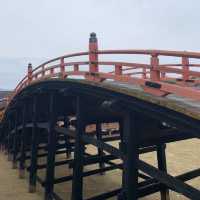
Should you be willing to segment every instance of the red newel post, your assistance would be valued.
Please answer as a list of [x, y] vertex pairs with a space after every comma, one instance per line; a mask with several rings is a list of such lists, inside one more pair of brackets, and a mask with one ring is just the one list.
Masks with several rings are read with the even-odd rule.
[[142, 78], [145, 79], [147, 78], [146, 73], [146, 69], [145, 66], [142, 70]]
[[28, 65], [28, 70], [27, 74], [28, 80], [28, 84], [30, 84], [32, 80], [32, 64], [30, 62]]
[[45, 75], [45, 66], [43, 64], [42, 69], [42, 77], [46, 76]]
[[115, 75], [122, 75], [122, 66], [120, 65], [115, 65]]
[[65, 75], [65, 67], [64, 58], [61, 58], [60, 69], [61, 74], [61, 78], [64, 79]]
[[162, 79], [166, 78], [166, 73], [165, 72], [161, 72], [161, 78], [164, 78]]
[[78, 64], [74, 64], [74, 72], [78, 72], [79, 70], [79, 65]]
[[160, 81], [160, 71], [156, 69], [159, 64], [159, 60], [157, 55], [152, 55], [151, 60], [151, 66], [150, 73], [150, 77], [152, 81]]
[[98, 66], [97, 61], [98, 63], [98, 54], [95, 52], [98, 51], [98, 43], [96, 35], [96, 33], [92, 33], [90, 34], [89, 45], [89, 71], [92, 72], [98, 72]]
[[51, 68], [50, 71], [50, 75], [53, 76], [54, 72], [54, 68]]
[[189, 80], [189, 59], [186, 57], [182, 57], [182, 61], [183, 71], [182, 77], [183, 75], [183, 80], [185, 81]]

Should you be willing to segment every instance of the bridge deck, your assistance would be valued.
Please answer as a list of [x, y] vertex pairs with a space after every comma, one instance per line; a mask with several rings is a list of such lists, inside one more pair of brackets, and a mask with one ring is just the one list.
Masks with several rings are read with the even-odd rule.
[[156, 96], [151, 94], [149, 94], [143, 91], [143, 89], [139, 86], [131, 84], [117, 82], [115, 81], [95, 82], [90, 82], [92, 81], [74, 79], [72, 80], [68, 79], [64, 81], [68, 81], [77, 82], [84, 84], [92, 85], [98, 87], [110, 90], [115, 92], [124, 94], [130, 96], [135, 97], [142, 100], [159, 105], [170, 109], [176, 111], [193, 118], [199, 120], [200, 120], [200, 105], [198, 101], [196, 100], [191, 100], [191, 99], [178, 96], [171, 94], [167, 96], [163, 97]]

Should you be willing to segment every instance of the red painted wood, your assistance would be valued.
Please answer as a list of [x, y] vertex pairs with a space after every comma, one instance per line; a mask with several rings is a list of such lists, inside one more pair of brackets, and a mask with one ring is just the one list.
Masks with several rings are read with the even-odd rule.
[[[191, 64], [188, 59], [195, 58], [200, 61], [200, 53], [196, 52], [176, 51], [150, 50], [98, 50], [97, 38], [95, 34], [91, 34], [89, 45], [89, 52], [83, 52], [66, 55], [50, 60], [33, 69], [29, 64], [27, 76], [24, 77], [15, 88], [15, 92], [13, 96], [25, 87], [34, 82], [38, 80], [55, 77], [60, 78], [66, 78], [69, 76], [83, 76], [86, 80], [100, 82], [109, 79], [130, 84], [140, 85], [144, 90], [146, 92], [159, 96], [164, 96], [170, 93], [196, 100], [200, 100], [200, 90], [195, 87], [196, 84], [200, 84], [200, 62], [196, 64]], [[117, 61], [115, 59], [107, 61], [99, 59], [99, 55], [103, 56], [109, 54], [109, 57], [113, 56], [117, 54], [122, 55], [132, 55], [133, 58], [136, 55], [141, 55], [150, 59], [148, 64], [131, 62]], [[159, 56], [172, 57], [180, 58], [181, 62], [172, 64], [159, 63]], [[146, 86], [146, 81], [150, 81], [161, 85], [161, 88], [154, 88]], [[82, 56], [88, 56], [88, 60], [83, 61], [79, 61]], [[87, 69], [81, 70], [80, 66], [87, 66]], [[56, 61], [60, 62], [59, 64], [55, 64]], [[177, 77], [179, 77], [179, 81], [176, 81]], [[69, 57], [70, 61], [66, 61]], [[74, 62], [71, 61], [73, 57]]]

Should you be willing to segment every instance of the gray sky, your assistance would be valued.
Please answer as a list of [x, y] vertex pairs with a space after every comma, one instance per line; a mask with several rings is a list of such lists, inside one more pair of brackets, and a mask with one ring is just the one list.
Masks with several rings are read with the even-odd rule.
[[48, 58], [55, 57], [64, 54], [79, 51], [86, 50], [88, 45], [88, 34], [93, 31], [97, 33], [99, 41], [100, 48], [107, 49], [132, 49], [136, 48], [143, 49], [163, 49], [200, 51], [200, 29], [199, 25], [200, 15], [200, 0], [167, 0], [163, 1], [157, 0], [56, 0], [19, 0], [15, 1], [11, 0], [0, 0], [0, 88], [13, 88], [18, 81], [22, 78], [25, 72], [28, 60], [35, 65]]

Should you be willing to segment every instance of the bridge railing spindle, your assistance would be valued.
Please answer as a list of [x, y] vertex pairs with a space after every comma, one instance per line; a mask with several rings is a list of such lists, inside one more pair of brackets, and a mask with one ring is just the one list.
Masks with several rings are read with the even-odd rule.
[[150, 79], [153, 81], [160, 81], [160, 72], [161, 71], [157, 70], [157, 66], [159, 65], [159, 60], [157, 55], [152, 55], [151, 60], [151, 64], [150, 75]]
[[78, 72], [79, 70], [79, 65], [78, 64], [74, 64], [74, 72]]
[[53, 76], [54, 72], [54, 68], [51, 68], [50, 71], [50, 75]]
[[60, 66], [61, 78], [64, 79], [65, 77], [65, 67], [64, 58], [61, 58], [60, 61]]
[[115, 65], [115, 75], [119, 75], [117, 76], [122, 75], [122, 65]]
[[147, 74], [145, 66], [142, 70], [142, 78], [145, 79], [147, 78], [146, 74]]
[[189, 80], [189, 58], [187, 57], [182, 57], [182, 62], [183, 70], [183, 74], [182, 75], [183, 81], [185, 81]]
[[45, 75], [45, 66], [43, 64], [42, 69], [42, 77], [46, 76]]
[[32, 65], [30, 62], [28, 65], [28, 75], [27, 73], [28, 80], [28, 84], [30, 84], [32, 80], [32, 74], [33, 72]]

